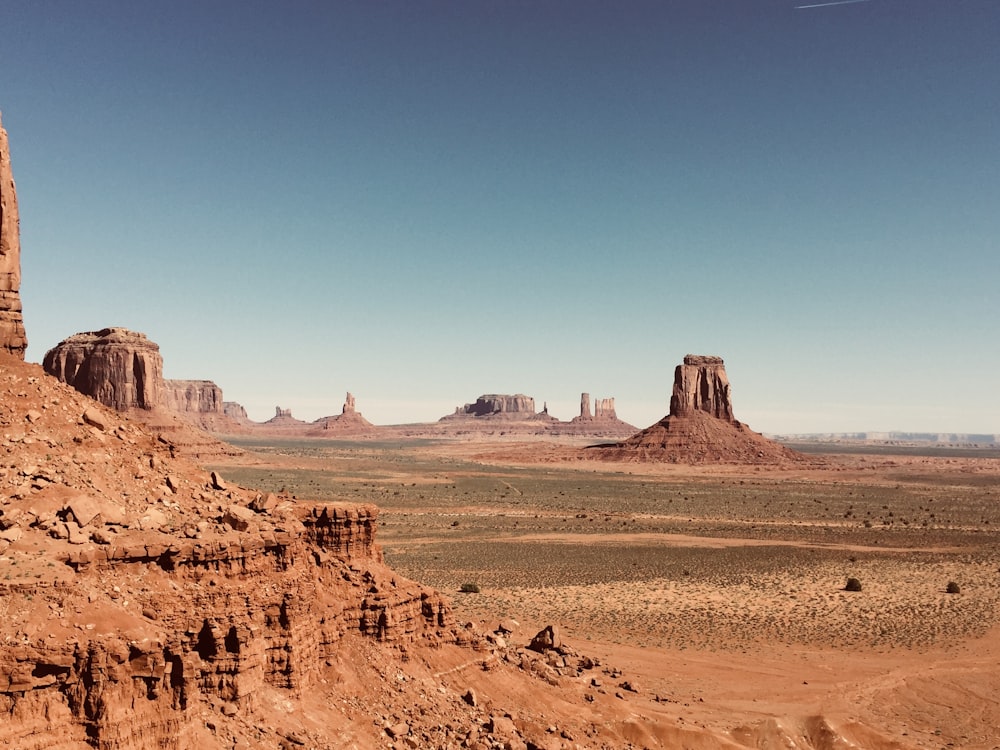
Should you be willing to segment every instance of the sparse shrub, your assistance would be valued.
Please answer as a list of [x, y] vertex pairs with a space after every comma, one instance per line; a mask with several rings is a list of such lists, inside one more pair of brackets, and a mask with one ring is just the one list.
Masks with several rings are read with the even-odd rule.
[[857, 578], [849, 577], [843, 590], [853, 592], [860, 592], [862, 589], [862, 584]]
[[479, 584], [472, 582], [466, 582], [461, 585], [460, 590], [463, 593], [480, 593], [481, 590]]
[[959, 594], [961, 591], [960, 587], [958, 583], [954, 581], [949, 581], [946, 586], [946, 593], [951, 594]]

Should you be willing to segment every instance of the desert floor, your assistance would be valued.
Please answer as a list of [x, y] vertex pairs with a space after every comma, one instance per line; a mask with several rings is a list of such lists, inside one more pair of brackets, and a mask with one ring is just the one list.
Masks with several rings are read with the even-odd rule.
[[[634, 710], [679, 726], [702, 727], [740, 743], [747, 726], [773, 726], [808, 738], [812, 746], [911, 748], [1000, 748], [1000, 454], [974, 451], [868, 451], [810, 454], [805, 461], [775, 466], [693, 466], [603, 463], [579, 458], [579, 446], [533, 441], [244, 441], [247, 454], [218, 467], [230, 481], [267, 490], [287, 489], [300, 497], [375, 502], [381, 509], [379, 537], [387, 562], [402, 574], [452, 594], [456, 619], [487, 623], [515, 619], [526, 641], [541, 626], [556, 623], [574, 646], [637, 677], [646, 700]], [[822, 734], [832, 725], [841, 739], [823, 744]], [[861, 581], [860, 592], [844, 591], [848, 577]], [[960, 593], [945, 592], [952, 581]]]

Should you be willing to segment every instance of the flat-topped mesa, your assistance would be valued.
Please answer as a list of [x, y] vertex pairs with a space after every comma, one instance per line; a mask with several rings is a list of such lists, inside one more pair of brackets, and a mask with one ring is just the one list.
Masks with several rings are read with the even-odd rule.
[[0, 350], [8, 352], [23, 360], [27, 344], [27, 340], [23, 322], [22, 307], [19, 291], [21, 274], [20, 261], [19, 218], [15, 186], [12, 174], [7, 134], [0, 121]]
[[105, 405], [120, 411], [135, 408], [150, 410], [161, 404], [164, 386], [162, 374], [163, 363], [158, 346], [143, 334], [126, 329], [113, 327], [94, 332], [78, 333], [66, 339], [45, 354], [42, 366], [46, 372]]
[[222, 415], [224, 411], [222, 390], [218, 385], [209, 380], [177, 380], [169, 379], [164, 381], [163, 405], [170, 410], [182, 414], [188, 413], [195, 414], [213, 414]]
[[692, 416], [696, 412], [701, 411], [728, 422], [735, 423], [731, 398], [731, 389], [722, 358], [716, 356], [690, 355], [684, 357], [683, 364], [679, 365], [675, 369], [669, 416], [674, 417]]
[[500, 394], [485, 394], [478, 397], [475, 403], [456, 408], [455, 414], [478, 417], [505, 414], [521, 416], [533, 416], [536, 412], [534, 398], [521, 394], [508, 395]]

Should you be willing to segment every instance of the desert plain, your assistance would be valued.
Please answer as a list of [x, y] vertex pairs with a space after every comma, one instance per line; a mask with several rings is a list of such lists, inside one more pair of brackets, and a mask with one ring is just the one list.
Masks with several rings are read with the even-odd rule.
[[[246, 453], [220, 460], [216, 468], [241, 485], [317, 499], [374, 503], [381, 507], [379, 537], [387, 563], [399, 573], [450, 595], [456, 619], [486, 629], [502, 618], [517, 623], [520, 638], [554, 624], [573, 647], [630, 676], [624, 688], [612, 678], [588, 688], [624, 702], [637, 719], [634, 746], [690, 747], [771, 746], [768, 736], [781, 747], [999, 748], [1000, 740], [1000, 457], [996, 451], [931, 448], [808, 446], [802, 460], [770, 465], [618, 463], [580, 459], [581, 442], [538, 439], [321, 441], [233, 438]], [[844, 590], [852, 577], [862, 590]]]

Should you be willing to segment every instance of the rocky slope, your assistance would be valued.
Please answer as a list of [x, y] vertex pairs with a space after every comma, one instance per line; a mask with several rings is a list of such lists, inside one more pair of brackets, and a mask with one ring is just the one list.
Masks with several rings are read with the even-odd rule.
[[13, 354], [23, 359], [27, 343], [19, 291], [21, 278], [20, 259], [19, 218], [16, 191], [12, 173], [7, 132], [0, 121], [0, 350]]

